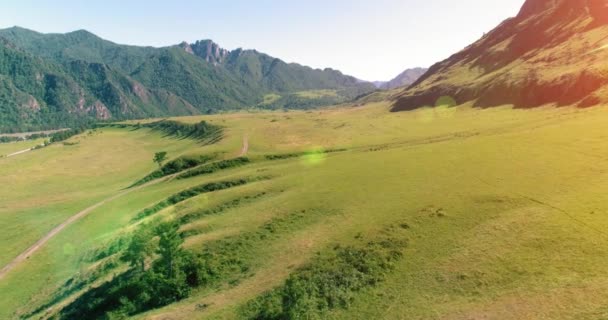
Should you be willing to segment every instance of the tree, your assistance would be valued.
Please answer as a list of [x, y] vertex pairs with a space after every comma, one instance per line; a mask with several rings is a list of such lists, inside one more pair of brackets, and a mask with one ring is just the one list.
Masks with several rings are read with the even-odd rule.
[[166, 160], [167, 156], [167, 152], [163, 151], [161, 152], [159, 152], [155, 153], [155, 155], [153, 161], [157, 163], [160, 166], [158, 167], [162, 167], [162, 163]]
[[178, 233], [180, 225], [175, 222], [166, 222], [157, 226], [155, 234], [159, 237], [158, 247], [156, 253], [160, 255], [160, 259], [158, 261], [158, 265], [162, 270], [167, 278], [173, 278], [175, 274], [174, 269], [179, 266], [182, 255], [182, 251], [181, 246], [184, 241], [180, 234]]
[[153, 253], [154, 249], [154, 243], [150, 240], [152, 240], [152, 234], [148, 228], [143, 227], [136, 231], [131, 240], [126, 250], [121, 258], [124, 261], [129, 263], [133, 267], [138, 269], [139, 271], [144, 272], [146, 259]]

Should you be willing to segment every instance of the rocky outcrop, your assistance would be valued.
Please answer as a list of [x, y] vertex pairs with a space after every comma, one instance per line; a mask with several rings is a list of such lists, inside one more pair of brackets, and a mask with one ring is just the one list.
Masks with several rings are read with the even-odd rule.
[[110, 111], [101, 101], [97, 100], [90, 106], [86, 109], [87, 112], [92, 115], [97, 119], [102, 120], [107, 120], [111, 118], [112, 117]]
[[40, 111], [40, 105], [36, 98], [30, 95], [29, 95], [28, 99], [24, 107], [32, 111], [36, 112]]
[[210, 63], [215, 64], [220, 64], [224, 62], [226, 58], [231, 52], [222, 48], [217, 44], [210, 40], [199, 40], [192, 44], [188, 44], [187, 42], [182, 42], [179, 46], [187, 52], [191, 54], [195, 55], [205, 60]]

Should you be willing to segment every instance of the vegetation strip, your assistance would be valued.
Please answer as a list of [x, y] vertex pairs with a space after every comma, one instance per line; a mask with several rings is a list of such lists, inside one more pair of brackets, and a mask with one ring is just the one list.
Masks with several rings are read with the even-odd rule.
[[201, 121], [194, 124], [180, 122], [172, 120], [162, 120], [154, 122], [142, 124], [140, 123], [133, 124], [121, 123], [99, 124], [101, 126], [123, 128], [131, 128], [135, 130], [142, 128], [148, 128], [163, 133], [167, 136], [185, 139], [191, 139], [204, 141], [207, 144], [212, 144], [219, 141], [223, 138], [223, 128], [219, 126], [211, 124], [205, 121]]
[[205, 165], [201, 166], [185, 172], [177, 176], [177, 179], [183, 179], [201, 175], [205, 175], [213, 173], [222, 170], [226, 169], [239, 167], [251, 163], [250, 159], [246, 157], [239, 157], [233, 159], [223, 160]]
[[183, 156], [171, 161], [164, 165], [159, 169], [151, 173], [133, 184], [129, 188], [141, 185], [147, 182], [177, 173], [207, 163], [215, 158], [215, 156], [202, 155], [198, 156]]
[[249, 195], [237, 198], [228, 202], [226, 202], [212, 208], [199, 210], [184, 215], [179, 218], [180, 225], [186, 224], [206, 216], [219, 214], [229, 209], [237, 207], [243, 204], [260, 198], [269, 194], [266, 192], [261, 192], [253, 195]]
[[322, 319], [327, 317], [326, 313], [339, 308], [347, 308], [354, 300], [358, 291], [374, 286], [383, 280], [386, 274], [392, 270], [395, 262], [401, 259], [407, 243], [403, 236], [398, 235], [395, 230], [400, 229], [405, 230], [409, 228], [406, 223], [396, 227], [390, 227], [378, 238], [365, 243], [360, 241], [356, 244], [344, 247], [338, 245], [328, 253], [320, 255], [307, 265], [299, 269], [289, 276], [284, 285], [269, 292], [249, 302], [239, 311], [241, 318], [263, 320], [296, 319]]
[[204, 193], [207, 193], [222, 190], [243, 185], [261, 178], [255, 179], [240, 179], [225, 181], [207, 183], [185, 190], [173, 195], [151, 207], [145, 209], [136, 215], [133, 221], [137, 221], [145, 218], [173, 205]]

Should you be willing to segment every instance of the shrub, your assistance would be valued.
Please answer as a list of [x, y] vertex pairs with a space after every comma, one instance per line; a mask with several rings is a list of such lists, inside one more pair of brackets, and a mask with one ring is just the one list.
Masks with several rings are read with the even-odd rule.
[[385, 274], [393, 268], [393, 263], [401, 258], [406, 242], [397, 238], [388, 237], [375, 242], [370, 242], [364, 245], [343, 247], [337, 246], [327, 256], [319, 256], [308, 265], [299, 269], [288, 278], [283, 286], [269, 292], [250, 302], [240, 310], [242, 317], [250, 319], [323, 319], [325, 313], [333, 309], [342, 308], [347, 308], [353, 301], [357, 292], [365, 288], [373, 286], [384, 279]]

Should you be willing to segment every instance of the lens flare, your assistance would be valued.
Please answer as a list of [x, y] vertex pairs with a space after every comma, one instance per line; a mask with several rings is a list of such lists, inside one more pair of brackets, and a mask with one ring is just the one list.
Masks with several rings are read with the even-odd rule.
[[309, 150], [302, 158], [302, 162], [304, 165], [311, 166], [315, 166], [320, 164], [324, 162], [327, 156], [327, 155], [324, 149], [320, 147], [319, 147]]

